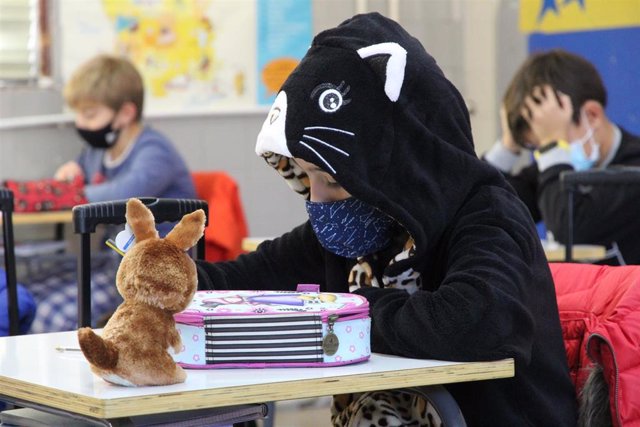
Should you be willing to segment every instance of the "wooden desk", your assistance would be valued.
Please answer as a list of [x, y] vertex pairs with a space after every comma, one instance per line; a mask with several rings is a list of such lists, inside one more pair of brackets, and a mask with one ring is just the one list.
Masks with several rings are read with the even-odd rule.
[[[54, 240], [60, 241], [64, 239], [64, 225], [72, 223], [73, 219], [72, 210], [63, 210], [61, 211], [33, 212], [28, 212], [12, 213], [12, 222], [13, 226], [36, 225], [55, 225]], [[2, 217], [0, 214], [0, 226], [2, 223]]]
[[73, 218], [71, 210], [65, 210], [63, 211], [33, 212], [27, 213], [13, 213], [12, 218], [14, 225], [23, 225], [46, 224], [71, 223]]
[[4, 396], [36, 407], [41, 404], [46, 407], [96, 418], [106, 419], [253, 403], [299, 399], [342, 393], [513, 377], [515, 365], [511, 359], [489, 362], [459, 363], [455, 362], [411, 359], [374, 354], [368, 362], [341, 367], [313, 368], [227, 369], [209, 370], [189, 370], [187, 381], [181, 385], [129, 388], [109, 384], [92, 374], [82, 353], [74, 351], [61, 353], [55, 350], [56, 346], [78, 348], [76, 331], [0, 338], [0, 401]]
[[[573, 245], [572, 258], [576, 261], [586, 261], [603, 259], [606, 254], [606, 247], [598, 245], [576, 244], [578, 245]], [[547, 260], [551, 262], [564, 261], [565, 259], [565, 245], [557, 244], [552, 246], [543, 245]]]
[[265, 240], [269, 240], [274, 238], [272, 237], [247, 237], [242, 240], [242, 245], [241, 243], [242, 250], [250, 252], [256, 250], [259, 244], [263, 242]]

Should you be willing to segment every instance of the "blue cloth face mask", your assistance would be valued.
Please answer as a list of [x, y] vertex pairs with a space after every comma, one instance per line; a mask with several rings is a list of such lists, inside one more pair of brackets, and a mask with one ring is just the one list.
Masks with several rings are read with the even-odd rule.
[[355, 258], [376, 252], [385, 247], [391, 241], [394, 220], [377, 209], [357, 199], [351, 197], [343, 200], [328, 202], [318, 202], [306, 201], [306, 208], [313, 230], [322, 246], [331, 253], [348, 258]]
[[[570, 143], [570, 151], [571, 163], [576, 171], [582, 171], [590, 169], [594, 166], [599, 159], [599, 145], [593, 140], [593, 129], [590, 127], [586, 134], [581, 138]], [[584, 147], [587, 143], [590, 143], [591, 147], [590, 155], [587, 158]]]

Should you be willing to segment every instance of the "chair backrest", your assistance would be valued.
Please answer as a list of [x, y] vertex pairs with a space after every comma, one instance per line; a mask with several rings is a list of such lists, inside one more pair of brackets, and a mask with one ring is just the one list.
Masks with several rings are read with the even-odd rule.
[[565, 248], [565, 262], [573, 262], [574, 228], [574, 201], [575, 195], [581, 186], [609, 186], [613, 189], [623, 185], [640, 185], [640, 167], [630, 166], [625, 167], [613, 167], [602, 169], [595, 169], [584, 171], [565, 171], [560, 174], [560, 180], [561, 188], [567, 195], [566, 235]]
[[[115, 201], [101, 202], [78, 205], [73, 208], [73, 220], [74, 232], [81, 235], [80, 258], [78, 265], [78, 326], [90, 326], [91, 320], [91, 258], [90, 249], [91, 245], [90, 235], [95, 231], [97, 226], [103, 224], [120, 225], [126, 223], [126, 206], [127, 200], [119, 200]], [[202, 208], [205, 212], [208, 224], [209, 212], [207, 201], [192, 199], [169, 199], [142, 197], [140, 199], [152, 212], [157, 223], [178, 221], [186, 214]], [[204, 237], [198, 242], [196, 254], [197, 258], [204, 259], [205, 255]]]
[[208, 202], [210, 207], [210, 214], [213, 219], [206, 230], [205, 242], [207, 249], [206, 260], [213, 262], [235, 259], [242, 251], [242, 241], [248, 234], [248, 229], [237, 183], [231, 176], [222, 171], [199, 171], [191, 173], [195, 185], [197, 197]]
[[12, 217], [14, 206], [14, 202], [13, 193], [9, 190], [0, 187], [0, 209], [2, 213], [3, 240], [4, 248], [4, 256], [8, 303], [9, 335], [18, 335], [20, 330], [19, 323], [19, 313], [15, 253]]
[[426, 401], [432, 408], [440, 419], [442, 426], [451, 427], [466, 427], [467, 425], [461, 410], [456, 401], [444, 386], [440, 385], [433, 385], [429, 386], [411, 387], [402, 390], [412, 394], [416, 394]]

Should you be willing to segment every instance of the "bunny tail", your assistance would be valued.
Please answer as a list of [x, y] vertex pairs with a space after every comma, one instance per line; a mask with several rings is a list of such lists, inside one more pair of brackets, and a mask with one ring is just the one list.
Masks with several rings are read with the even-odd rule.
[[118, 360], [118, 349], [111, 343], [102, 339], [100, 336], [96, 335], [92, 329], [88, 327], [78, 329], [78, 338], [81, 350], [88, 361], [97, 368], [104, 369], [113, 369], [116, 367]]

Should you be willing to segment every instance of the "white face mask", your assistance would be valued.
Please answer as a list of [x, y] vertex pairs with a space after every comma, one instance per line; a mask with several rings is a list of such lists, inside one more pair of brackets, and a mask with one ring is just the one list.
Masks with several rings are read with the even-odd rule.
[[[571, 141], [570, 146], [571, 163], [576, 171], [581, 171], [591, 169], [596, 163], [600, 157], [599, 145], [593, 137], [594, 133], [593, 128], [587, 123], [588, 129], [584, 136], [578, 139]], [[584, 147], [588, 143], [590, 143], [590, 155], [587, 157]]]

